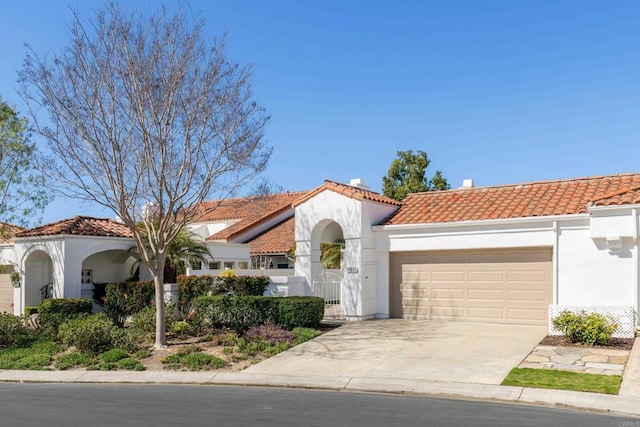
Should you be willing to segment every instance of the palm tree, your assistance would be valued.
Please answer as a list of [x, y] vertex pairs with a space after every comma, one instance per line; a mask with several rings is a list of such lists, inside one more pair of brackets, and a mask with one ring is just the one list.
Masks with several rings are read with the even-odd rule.
[[[199, 239], [195, 234], [184, 227], [180, 231], [176, 237], [171, 243], [168, 248], [167, 257], [164, 272], [164, 279], [165, 283], [176, 283], [177, 277], [186, 273], [186, 266], [188, 262], [191, 265], [208, 261], [212, 257], [205, 242]], [[140, 263], [138, 260], [132, 268], [132, 276], [130, 280], [139, 280], [139, 271]], [[137, 252], [137, 248], [133, 247], [131, 252]]]
[[342, 253], [345, 246], [344, 240], [338, 240], [340, 241], [322, 243], [320, 244], [321, 252], [321, 261], [323, 268], [328, 269], [341, 269]]

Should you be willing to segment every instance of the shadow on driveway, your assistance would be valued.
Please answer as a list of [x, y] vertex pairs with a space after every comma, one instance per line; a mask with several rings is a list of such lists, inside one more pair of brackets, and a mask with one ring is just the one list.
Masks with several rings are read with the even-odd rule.
[[488, 384], [500, 384], [509, 371], [521, 362], [546, 334], [547, 328], [543, 326], [513, 325], [461, 322], [447, 322], [386, 319], [350, 323], [251, 367], [244, 372], [277, 375], [290, 375], [294, 376], [319, 375], [373, 378], [390, 378]]

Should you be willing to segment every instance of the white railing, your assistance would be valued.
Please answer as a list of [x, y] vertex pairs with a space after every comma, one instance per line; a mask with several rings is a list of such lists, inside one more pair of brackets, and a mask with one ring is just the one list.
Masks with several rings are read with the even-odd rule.
[[312, 284], [313, 295], [324, 298], [325, 302], [325, 305], [341, 305], [341, 281], [337, 280], [327, 281], [318, 280], [314, 280]]

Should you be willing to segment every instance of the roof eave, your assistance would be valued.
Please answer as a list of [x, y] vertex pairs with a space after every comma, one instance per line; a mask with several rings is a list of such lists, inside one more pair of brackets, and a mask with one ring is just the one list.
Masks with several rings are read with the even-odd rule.
[[560, 221], [579, 220], [590, 219], [589, 213], [580, 213], [578, 214], [548, 215], [544, 216], [525, 217], [479, 220], [472, 220], [448, 222], [421, 223], [411, 224], [398, 224], [376, 225], [372, 227], [373, 231], [407, 230], [418, 229], [431, 229], [454, 228], [466, 227], [511, 225], [516, 224], [535, 224], [552, 221]]

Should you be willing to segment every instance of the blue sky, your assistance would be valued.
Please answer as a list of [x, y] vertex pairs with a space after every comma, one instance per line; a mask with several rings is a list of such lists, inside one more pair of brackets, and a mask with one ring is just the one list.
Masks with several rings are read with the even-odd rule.
[[[430, 175], [439, 169], [455, 188], [466, 178], [472, 178], [477, 186], [482, 186], [640, 171], [640, 2], [634, 1], [396, 1], [191, 1], [191, 9], [201, 12], [210, 36], [228, 32], [227, 55], [236, 62], [254, 64], [253, 85], [256, 98], [273, 116], [265, 135], [275, 150], [265, 177], [288, 190], [312, 189], [327, 179], [346, 182], [355, 177], [364, 178], [377, 192], [397, 150], [425, 150], [431, 159]], [[24, 104], [16, 92], [17, 71], [21, 68], [27, 41], [39, 52], [58, 50], [68, 41], [69, 2], [41, 0], [0, 0], [0, 96], [25, 112]], [[112, 213], [96, 207], [59, 199], [45, 210], [44, 222], [80, 214], [113, 217]], [[101, 1], [77, 0], [73, 3], [85, 17], [101, 5]], [[149, 12], [162, 3], [155, 1], [130, 1], [129, 5]]]

